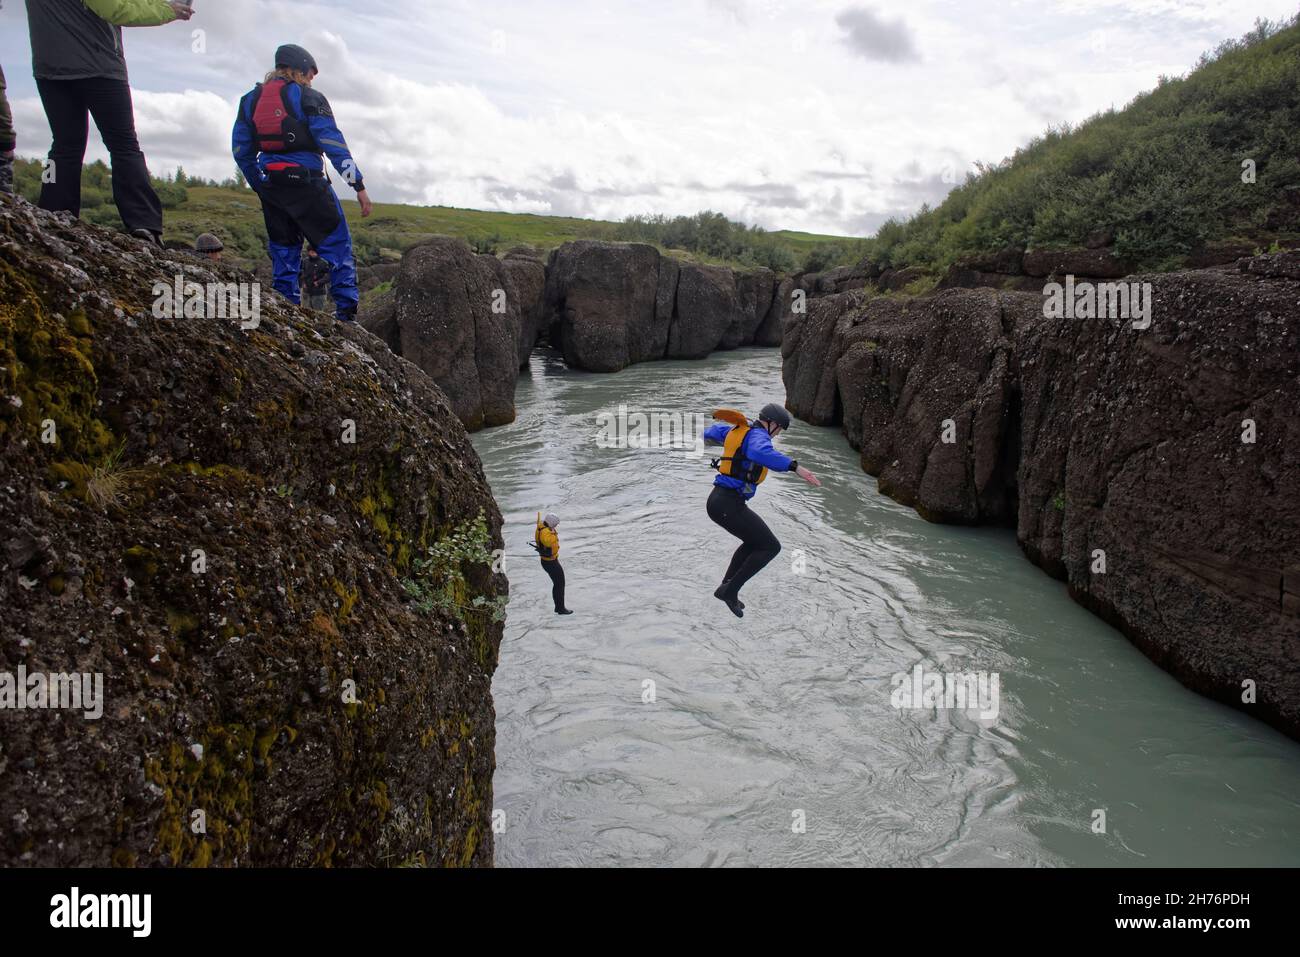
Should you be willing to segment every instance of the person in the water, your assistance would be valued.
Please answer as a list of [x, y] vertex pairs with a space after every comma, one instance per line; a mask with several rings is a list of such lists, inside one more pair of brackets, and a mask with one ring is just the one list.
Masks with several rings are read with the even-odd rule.
[[574, 613], [565, 606], [565, 575], [559, 561], [560, 546], [557, 532], [559, 517], [550, 512], [543, 518], [539, 513], [533, 548], [540, 554], [542, 568], [552, 580], [552, 594], [556, 614], [567, 615]]
[[721, 585], [714, 592], [715, 597], [723, 601], [735, 616], [743, 617], [745, 605], [739, 598], [740, 589], [778, 555], [782, 545], [762, 519], [747, 504], [770, 471], [795, 473], [814, 486], [822, 485], [814, 474], [773, 447], [771, 440], [790, 427], [790, 415], [781, 405], [768, 404], [752, 424], [742, 413], [731, 410], [719, 410], [712, 416], [720, 422], [704, 431], [705, 443], [723, 446], [723, 455], [711, 463], [719, 472], [707, 503], [707, 511], [711, 520], [742, 541], [734, 553]]

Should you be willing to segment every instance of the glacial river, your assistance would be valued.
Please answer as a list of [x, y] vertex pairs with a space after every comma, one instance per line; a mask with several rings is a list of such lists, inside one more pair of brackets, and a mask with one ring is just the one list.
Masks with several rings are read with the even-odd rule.
[[[753, 411], [784, 398], [777, 350], [746, 350], [695, 362], [649, 363], [612, 376], [569, 371], [553, 354], [539, 352], [518, 385], [516, 423], [474, 437], [505, 519], [511, 601], [494, 690], [497, 718], [495, 806], [505, 817], [496, 841], [497, 866], [561, 866], [1300, 865], [1300, 745], [1247, 717], [1187, 691], [1023, 557], [1010, 530], [934, 526], [878, 493], [840, 432], [798, 423], [776, 443], [823, 478], [820, 490], [787, 475], [770, 477], [753, 503], [784, 544], [784, 552], [743, 592], [747, 617], [737, 621], [712, 594], [736, 542], [708, 520], [704, 506], [713, 474], [705, 457], [672, 448], [608, 448], [601, 413], [667, 411], [707, 414], [717, 406]], [[990, 708], [901, 707], [918, 664], [922, 675], [985, 675]], [[571, 617], [553, 614], [548, 581], [529, 547], [538, 510], [558, 512]]]

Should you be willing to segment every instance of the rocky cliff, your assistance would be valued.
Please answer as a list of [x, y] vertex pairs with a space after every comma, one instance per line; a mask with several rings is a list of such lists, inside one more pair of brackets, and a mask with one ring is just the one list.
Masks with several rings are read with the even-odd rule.
[[414, 363], [442, 389], [459, 419], [470, 430], [506, 424], [515, 419], [514, 396], [525, 316], [535, 316], [535, 304], [525, 301], [515, 282], [522, 274], [495, 256], [474, 254], [461, 240], [439, 237], [410, 249], [403, 259], [391, 290], [368, 302], [359, 317], [362, 325], [388, 343], [392, 351]]
[[874, 297], [856, 291], [817, 300], [805, 315], [787, 318], [783, 369], [792, 413], [814, 424], [840, 424], [883, 491], [935, 521], [1012, 524], [1028, 557], [1068, 585], [1074, 598], [1124, 631], [1143, 651], [1189, 686], [1300, 737], [1300, 436], [1300, 253], [1244, 260], [1235, 268], [1130, 277], [1153, 288], [1151, 326], [1143, 331], [1120, 319], [1044, 319], [1044, 296], [988, 289], [955, 289], [925, 298]]
[[[0, 639], [0, 865], [490, 865], [494, 719], [490, 688], [502, 629], [487, 608], [505, 594], [505, 578], [445, 547], [454, 531], [499, 548], [501, 519], [466, 433], [435, 383], [363, 330], [299, 311], [265, 288], [255, 321], [221, 318], [191, 293], [254, 278], [49, 215], [0, 196]], [[42, 708], [46, 674], [102, 680], [101, 717], [84, 697], [77, 709]], [[177, 276], [191, 311], [170, 319]], [[27, 710], [16, 710], [14, 680], [28, 675]], [[432, 254], [411, 268], [436, 268]]]
[[663, 359], [700, 359], [715, 351], [750, 345], [774, 346], [780, 342], [781, 319], [790, 309], [793, 284], [780, 282], [770, 270], [739, 272], [729, 268], [680, 262], [647, 245], [583, 241], [565, 244], [553, 251], [548, 262], [545, 295], [545, 320], [559, 340], [567, 365], [591, 371], [613, 372], [641, 362]]
[[546, 263], [526, 251], [513, 251], [502, 258], [473, 254], [461, 240], [439, 237], [407, 252], [391, 290], [367, 299], [360, 316], [361, 324], [427, 373], [446, 393], [456, 414], [470, 431], [507, 423], [514, 419], [513, 395], [518, 373], [538, 343], [545, 340], [561, 350], [570, 368], [612, 373], [637, 363], [665, 359], [697, 359], [721, 349], [779, 345], [783, 318], [790, 310], [797, 282], [763, 269], [748, 272], [680, 262], [647, 245], [578, 241], [554, 249]]

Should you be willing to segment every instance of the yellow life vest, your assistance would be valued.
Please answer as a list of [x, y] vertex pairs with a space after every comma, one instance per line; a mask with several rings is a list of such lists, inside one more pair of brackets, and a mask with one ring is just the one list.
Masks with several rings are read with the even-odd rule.
[[722, 474], [738, 480], [747, 485], [757, 486], [765, 480], [769, 470], [743, 456], [743, 444], [752, 427], [744, 414], [733, 410], [722, 409], [715, 411], [713, 418], [734, 425], [724, 441], [722, 457], [713, 461], [713, 467]]
[[543, 522], [539, 513], [536, 527], [535, 542], [538, 551], [544, 561], [554, 561], [559, 559], [559, 542], [557, 533]]

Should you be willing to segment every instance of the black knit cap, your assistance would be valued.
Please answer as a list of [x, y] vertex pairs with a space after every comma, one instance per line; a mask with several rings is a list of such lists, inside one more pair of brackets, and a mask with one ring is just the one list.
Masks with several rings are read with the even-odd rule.
[[319, 72], [316, 62], [310, 53], [302, 47], [294, 44], [287, 44], [278, 48], [275, 55], [275, 68], [287, 67], [306, 74]]

